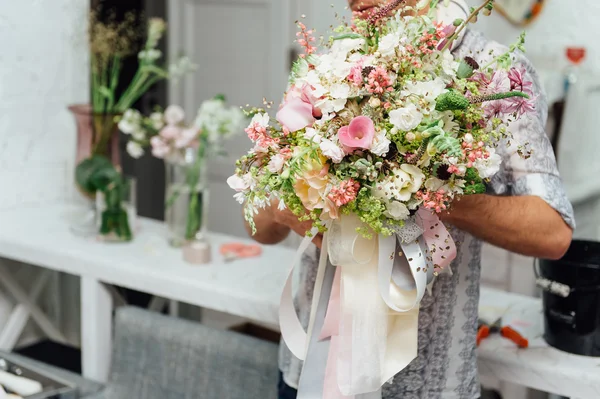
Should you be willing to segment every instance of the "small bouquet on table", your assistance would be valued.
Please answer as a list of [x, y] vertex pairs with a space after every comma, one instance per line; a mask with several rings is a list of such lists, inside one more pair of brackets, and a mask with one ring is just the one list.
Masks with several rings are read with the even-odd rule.
[[243, 127], [247, 122], [246, 116], [239, 108], [227, 106], [224, 96], [220, 95], [202, 103], [193, 122], [187, 124], [185, 112], [180, 106], [172, 105], [163, 110], [158, 109], [149, 116], [143, 116], [138, 110], [128, 109], [119, 123], [120, 130], [128, 136], [127, 150], [130, 156], [137, 159], [144, 155], [146, 147], [150, 147], [153, 156], [165, 161], [166, 173], [165, 218], [169, 233], [169, 243], [175, 247], [184, 247], [184, 257], [191, 263], [207, 263], [210, 259], [210, 253], [206, 235], [209, 196], [207, 168], [210, 155], [224, 154], [223, 141], [236, 133], [243, 131]]
[[[246, 219], [254, 229], [253, 216], [274, 200], [293, 211], [301, 220], [312, 220], [314, 228], [301, 245], [294, 262], [295, 266], [314, 234], [325, 233], [308, 331], [304, 331], [293, 306], [291, 270], [281, 298], [280, 323], [283, 338], [294, 355], [305, 361], [299, 388], [299, 398], [378, 398], [382, 386], [407, 366], [417, 355], [419, 303], [440, 273], [451, 273], [449, 266], [456, 255], [456, 244], [437, 214], [445, 211], [462, 196], [486, 192], [485, 182], [499, 170], [502, 158], [495, 152], [498, 145], [510, 143], [509, 124], [534, 108], [531, 87], [522, 70], [513, 66], [512, 52], [523, 49], [523, 37], [504, 54], [498, 54], [486, 65], [480, 65], [472, 58], [455, 60], [451, 52], [470, 22], [493, 9], [493, 1], [486, 1], [461, 19], [433, 21], [437, 1], [421, 1], [415, 10], [396, 0], [366, 18], [338, 28], [322, 53], [314, 45], [313, 33], [300, 23], [299, 42], [307, 50], [294, 65], [289, 87], [275, 123], [263, 109], [253, 109], [254, 117], [246, 131], [256, 147], [238, 161], [236, 172], [228, 181], [238, 201], [244, 205]], [[524, 147], [517, 147], [523, 158], [528, 156]]]

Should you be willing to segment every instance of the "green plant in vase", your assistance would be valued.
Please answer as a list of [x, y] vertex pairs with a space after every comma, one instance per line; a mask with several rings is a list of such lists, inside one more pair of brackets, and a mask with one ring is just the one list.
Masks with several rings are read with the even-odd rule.
[[243, 112], [237, 108], [227, 107], [224, 96], [218, 96], [203, 103], [194, 122], [189, 125], [185, 123], [185, 113], [180, 106], [170, 106], [163, 112], [159, 110], [147, 117], [134, 110], [127, 110], [119, 124], [120, 129], [131, 137], [127, 145], [128, 153], [135, 158], [142, 157], [146, 148], [150, 148], [154, 156], [165, 160], [167, 184], [165, 199], [166, 220], [170, 234], [170, 243], [175, 246], [181, 246], [185, 243], [205, 236], [208, 202], [207, 160], [211, 154], [223, 154], [222, 143], [223, 139], [237, 132], [242, 132], [246, 118]]
[[[178, 79], [196, 67], [184, 56], [168, 66], [163, 60], [163, 54], [157, 47], [166, 30], [166, 24], [162, 19], [152, 18], [148, 22], [142, 48], [138, 45], [144, 35], [139, 34], [137, 18], [134, 14], [128, 14], [120, 22], [112, 15], [105, 21], [100, 21], [97, 13], [91, 12], [90, 17], [89, 39], [91, 58], [91, 89], [90, 124], [93, 131], [88, 155], [82, 156], [78, 154], [79, 163], [76, 168], [77, 183], [80, 188], [91, 199], [99, 192], [103, 193], [106, 209], [113, 208], [117, 213], [117, 205], [123, 202], [123, 186], [125, 179], [121, 176], [117, 140], [118, 135], [117, 124], [124, 112], [128, 109], [155, 84], [164, 79]], [[104, 236], [107, 230], [111, 233], [117, 231], [124, 232], [118, 235], [126, 238], [131, 236], [130, 226], [125, 226], [127, 218], [117, 217], [116, 214], [102, 221], [100, 234]], [[136, 54], [138, 59], [138, 68], [133, 78], [128, 83], [123, 81], [122, 67], [125, 60]], [[100, 168], [110, 182], [100, 187], [88, 181], [84, 185], [80, 177], [89, 175], [91, 169]], [[113, 170], [106, 163], [109, 157], [112, 161]], [[76, 115], [87, 111], [75, 110]]]
[[88, 192], [102, 195], [104, 206], [101, 206], [99, 218], [99, 233], [104, 236], [114, 236], [116, 241], [130, 241], [133, 237], [128, 212], [123, 202], [126, 197], [125, 192], [130, 190], [129, 183], [114, 166], [109, 159], [101, 155], [93, 155], [93, 156], [81, 162], [76, 172], [76, 179], [78, 184]]

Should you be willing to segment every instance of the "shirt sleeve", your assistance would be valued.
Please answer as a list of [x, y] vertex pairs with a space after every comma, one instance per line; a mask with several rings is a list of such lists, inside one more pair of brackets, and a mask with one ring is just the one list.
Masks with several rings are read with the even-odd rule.
[[[540, 197], [559, 213], [568, 225], [574, 229], [575, 223], [573, 208], [567, 196], [561, 180], [552, 146], [545, 130], [548, 113], [548, 108], [546, 95], [540, 83], [539, 76], [531, 63], [524, 55], [519, 53], [515, 57], [516, 67], [525, 67], [527, 73], [526, 78], [533, 81], [533, 91], [536, 98], [535, 111], [525, 115], [518, 120], [508, 125], [508, 130], [512, 135], [512, 139], [500, 144], [497, 150], [503, 159], [501, 169], [491, 180], [489, 187], [493, 194], [502, 195], [524, 196], [528, 195]], [[483, 36], [477, 35], [469, 47], [484, 50], [475, 52], [477, 60], [484, 63], [491, 58], [491, 53], [495, 56], [499, 55], [508, 50], [496, 42], [484, 41]], [[526, 145], [532, 152], [530, 157], [526, 159], [520, 155], [518, 150], [520, 145]], [[477, 45], [477, 36], [480, 41]]]

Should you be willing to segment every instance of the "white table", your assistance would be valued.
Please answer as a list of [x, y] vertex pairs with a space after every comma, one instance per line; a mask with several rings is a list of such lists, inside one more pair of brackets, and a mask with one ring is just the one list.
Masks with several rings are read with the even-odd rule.
[[[213, 264], [206, 266], [193, 266], [183, 262], [180, 250], [171, 248], [167, 243], [164, 224], [147, 219], [140, 219], [139, 231], [133, 243], [121, 244], [109, 244], [74, 236], [69, 230], [68, 220], [74, 216], [75, 208], [62, 204], [39, 207], [16, 209], [0, 212], [0, 257], [16, 260], [45, 268], [81, 276], [82, 360], [84, 376], [99, 381], [107, 381], [111, 349], [111, 328], [112, 298], [109, 291], [102, 283], [112, 284], [162, 297], [224, 312], [273, 325], [277, 324], [278, 301], [292, 251], [283, 247], [264, 247], [263, 257], [228, 263], [224, 263], [217, 251], [222, 243], [238, 240], [231, 237], [215, 234], [211, 236], [213, 247]], [[28, 310], [36, 309], [33, 303], [26, 303]]]
[[[0, 257], [18, 260], [31, 264], [80, 276], [82, 292], [82, 345], [84, 376], [101, 381], [106, 380], [110, 358], [112, 297], [103, 283], [113, 284], [167, 298], [244, 317], [276, 326], [279, 296], [293, 251], [282, 247], [265, 247], [263, 257], [225, 264], [216, 253], [220, 244], [234, 239], [221, 235], [213, 235], [214, 263], [207, 266], [191, 266], [181, 261], [181, 252], [166, 244], [164, 225], [147, 219], [140, 219], [140, 229], [134, 242], [127, 244], [105, 244], [75, 237], [69, 232], [67, 220], [73, 215], [70, 206], [57, 204], [42, 207], [17, 209], [0, 212]], [[499, 337], [492, 337], [484, 342], [479, 349], [479, 367], [483, 378], [495, 377], [504, 381], [580, 399], [596, 399], [600, 397], [600, 360], [565, 354], [549, 347], [541, 338], [542, 328], [541, 304], [539, 300], [498, 291], [482, 289], [481, 316], [491, 319], [503, 315], [506, 322], [514, 324], [530, 338], [531, 348], [524, 350], [516, 349], [512, 343]], [[32, 304], [30, 300], [20, 304], [28, 311]]]

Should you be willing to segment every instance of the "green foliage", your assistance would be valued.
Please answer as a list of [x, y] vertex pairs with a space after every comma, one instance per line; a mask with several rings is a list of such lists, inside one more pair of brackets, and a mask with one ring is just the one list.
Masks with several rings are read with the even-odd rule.
[[465, 174], [464, 178], [466, 182], [464, 191], [466, 195], [480, 194], [484, 194], [486, 191], [486, 187], [478, 173], [478, 171], [474, 168], [468, 168]]
[[114, 173], [116, 173], [114, 167], [109, 159], [100, 155], [94, 155], [82, 161], [76, 168], [75, 174], [76, 182], [81, 189], [88, 194], [92, 195], [107, 185], [107, 181], [111, 176], [114, 180]]
[[430, 141], [440, 153], [446, 152], [450, 156], [459, 156], [462, 154], [461, 145], [460, 141], [458, 139], [448, 135], [444, 133], [436, 136]]

